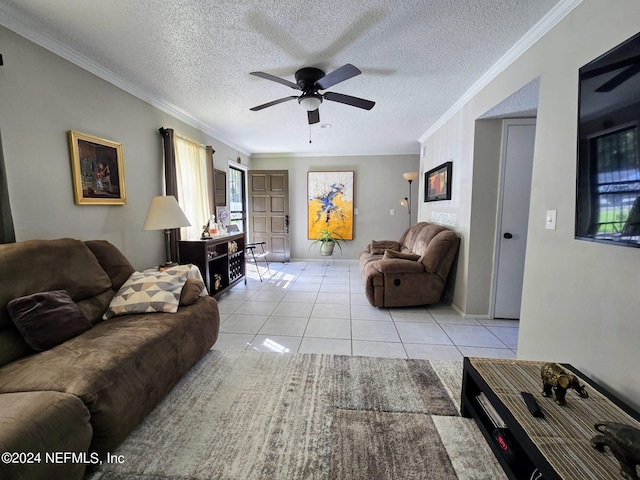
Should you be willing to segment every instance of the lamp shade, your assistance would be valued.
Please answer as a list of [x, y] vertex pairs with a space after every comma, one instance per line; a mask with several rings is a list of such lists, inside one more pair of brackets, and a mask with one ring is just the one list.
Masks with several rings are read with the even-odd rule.
[[174, 196], [159, 196], [153, 197], [143, 226], [143, 230], [165, 230], [191, 226], [191, 224], [180, 207]]
[[407, 173], [403, 173], [403, 178], [408, 181], [412, 181], [416, 179], [418, 176], [418, 172], [405, 172]]

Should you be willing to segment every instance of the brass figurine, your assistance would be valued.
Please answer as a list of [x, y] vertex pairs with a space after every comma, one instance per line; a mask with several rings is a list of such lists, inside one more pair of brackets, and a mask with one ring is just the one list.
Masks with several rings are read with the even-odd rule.
[[206, 225], [203, 226], [203, 231], [201, 235], [201, 240], [203, 240], [211, 238], [210, 231], [209, 233], [210, 224], [210, 220], [209, 220]]
[[588, 394], [584, 385], [580, 385], [578, 378], [573, 374], [566, 372], [561, 365], [554, 363], [545, 363], [541, 369], [541, 375], [543, 383], [543, 389], [542, 394], [546, 397], [552, 397], [552, 389], [555, 390], [555, 400], [558, 405], [562, 406], [566, 404], [566, 392], [569, 388], [574, 389], [581, 398], [588, 398]]
[[590, 440], [591, 446], [602, 452], [604, 451], [604, 447], [608, 446], [614, 456], [620, 463], [622, 477], [628, 480], [639, 480], [640, 478], [637, 474], [636, 465], [640, 464], [640, 430], [631, 426], [612, 422], [601, 422], [594, 425], [596, 430], [602, 433], [595, 436]]

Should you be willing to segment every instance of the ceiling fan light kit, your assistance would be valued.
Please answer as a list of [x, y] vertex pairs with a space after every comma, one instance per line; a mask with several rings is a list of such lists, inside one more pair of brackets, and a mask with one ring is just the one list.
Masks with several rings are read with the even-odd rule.
[[255, 76], [282, 84], [289, 87], [304, 92], [299, 97], [293, 96], [286, 97], [257, 106], [249, 110], [256, 111], [295, 99], [307, 111], [309, 126], [320, 122], [318, 109], [324, 100], [332, 101], [368, 110], [373, 108], [375, 102], [352, 96], [331, 92], [319, 93], [320, 90], [325, 90], [339, 83], [361, 74], [361, 70], [350, 64], [346, 64], [328, 74], [318, 68], [306, 67], [299, 70], [295, 73], [296, 83], [272, 75], [264, 72], [250, 72]]
[[318, 109], [322, 102], [322, 96], [318, 94], [302, 94], [298, 99], [298, 103], [302, 106], [308, 111], [310, 112]]

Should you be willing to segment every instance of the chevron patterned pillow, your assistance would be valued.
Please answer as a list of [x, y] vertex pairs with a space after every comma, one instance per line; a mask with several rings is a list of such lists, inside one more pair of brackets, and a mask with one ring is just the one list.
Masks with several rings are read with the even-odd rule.
[[178, 267], [169, 271], [139, 272], [134, 272], [118, 291], [112, 300], [107, 310], [103, 316], [104, 320], [121, 315], [140, 313], [151, 313], [156, 312], [175, 313], [178, 309], [181, 292], [186, 282], [188, 269], [182, 269]]

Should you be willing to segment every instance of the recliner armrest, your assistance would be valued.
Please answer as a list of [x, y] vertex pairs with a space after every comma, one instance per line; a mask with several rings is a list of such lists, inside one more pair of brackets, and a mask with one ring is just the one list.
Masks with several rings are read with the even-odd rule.
[[425, 272], [425, 268], [422, 262], [403, 259], [382, 259], [377, 262], [377, 268], [382, 274], [391, 273], [421, 273]]

